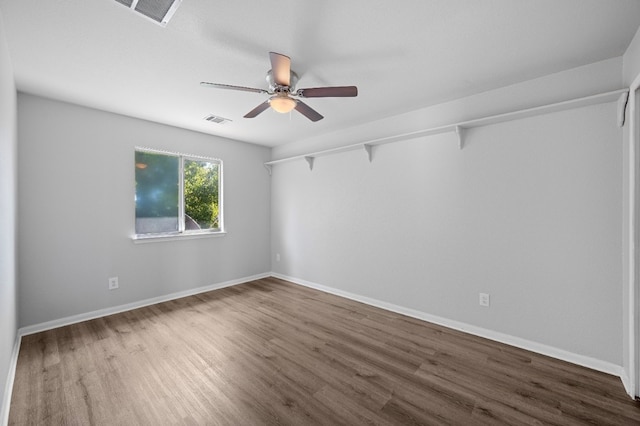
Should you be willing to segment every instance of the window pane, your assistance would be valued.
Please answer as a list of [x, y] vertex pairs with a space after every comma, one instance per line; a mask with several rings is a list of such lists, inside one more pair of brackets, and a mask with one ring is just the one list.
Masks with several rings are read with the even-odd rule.
[[179, 157], [155, 153], [135, 151], [136, 205], [136, 234], [147, 234], [152, 233], [175, 232], [179, 230]]
[[219, 220], [219, 164], [215, 162], [211, 162], [200, 160], [184, 159], [184, 190], [185, 212], [185, 230], [210, 229], [217, 229], [220, 227]]

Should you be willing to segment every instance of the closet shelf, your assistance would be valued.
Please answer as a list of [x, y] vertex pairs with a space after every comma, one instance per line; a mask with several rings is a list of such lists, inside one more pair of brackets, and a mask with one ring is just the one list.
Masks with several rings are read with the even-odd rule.
[[[602, 103], [610, 102], [618, 100], [622, 103], [627, 98], [629, 89], [618, 90], [546, 105], [470, 120], [442, 126], [430, 128], [402, 134], [380, 138], [343, 146], [284, 158], [263, 163], [271, 175], [271, 166], [282, 163], [302, 159], [306, 160], [311, 170], [313, 169], [314, 159], [321, 156], [360, 149], [364, 149], [371, 162], [373, 157], [373, 147], [380, 145], [396, 142], [413, 138], [451, 132], [456, 133], [459, 146], [462, 150], [464, 143], [464, 130], [471, 128], [524, 118]], [[624, 114], [624, 104], [619, 114]]]

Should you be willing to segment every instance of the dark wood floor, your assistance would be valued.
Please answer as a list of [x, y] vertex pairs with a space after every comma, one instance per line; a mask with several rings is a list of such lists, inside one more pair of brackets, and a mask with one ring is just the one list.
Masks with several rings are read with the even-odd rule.
[[640, 405], [627, 397], [619, 379], [615, 377], [275, 279], [269, 278], [27, 336], [22, 340], [14, 386], [9, 423], [13, 425], [123, 425], [208, 424], [241, 425], [280, 424], [286, 425], [433, 424], [494, 424], [617, 425], [640, 424]]

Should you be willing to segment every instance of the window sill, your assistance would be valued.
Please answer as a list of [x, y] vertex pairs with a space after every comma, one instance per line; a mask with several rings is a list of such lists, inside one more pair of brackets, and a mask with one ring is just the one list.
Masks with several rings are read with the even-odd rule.
[[134, 244], [139, 244], [161, 242], [167, 241], [186, 240], [194, 239], [222, 237], [226, 235], [226, 232], [222, 231], [217, 231], [215, 232], [202, 232], [179, 234], [170, 234], [144, 235], [135, 235], [130, 237]]

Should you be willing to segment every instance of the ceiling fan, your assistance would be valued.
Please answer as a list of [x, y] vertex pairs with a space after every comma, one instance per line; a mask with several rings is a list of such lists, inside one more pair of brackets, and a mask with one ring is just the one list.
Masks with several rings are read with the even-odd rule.
[[246, 114], [244, 118], [253, 118], [270, 107], [280, 113], [287, 113], [294, 109], [301, 113], [310, 120], [314, 122], [321, 120], [323, 116], [303, 102], [298, 98], [341, 97], [353, 97], [357, 96], [358, 91], [356, 86], [323, 87], [314, 88], [296, 89], [298, 75], [291, 68], [291, 61], [289, 57], [275, 52], [269, 52], [271, 68], [267, 73], [266, 78], [269, 88], [268, 90], [262, 89], [207, 82], [200, 82], [202, 86], [215, 88], [269, 94], [270, 98]]

